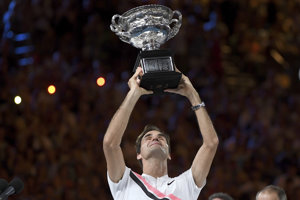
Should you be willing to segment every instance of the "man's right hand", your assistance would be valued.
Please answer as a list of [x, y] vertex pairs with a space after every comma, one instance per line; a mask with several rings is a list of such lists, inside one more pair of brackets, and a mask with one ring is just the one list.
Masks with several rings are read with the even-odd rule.
[[153, 92], [154, 91], [150, 91], [145, 89], [141, 87], [140, 88], [140, 83], [141, 79], [140, 78], [143, 74], [142, 68], [140, 67], [139, 66], [136, 70], [135, 74], [129, 79], [128, 84], [128, 85], [130, 89], [130, 91], [135, 92], [133, 93], [139, 97], [146, 94], [152, 94]]

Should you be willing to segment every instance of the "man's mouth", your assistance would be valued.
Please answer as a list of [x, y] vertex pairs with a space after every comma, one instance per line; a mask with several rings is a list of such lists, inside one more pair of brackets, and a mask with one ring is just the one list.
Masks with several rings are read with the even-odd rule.
[[149, 145], [151, 146], [156, 145], [160, 145], [160, 146], [162, 145], [158, 142], [154, 142]]

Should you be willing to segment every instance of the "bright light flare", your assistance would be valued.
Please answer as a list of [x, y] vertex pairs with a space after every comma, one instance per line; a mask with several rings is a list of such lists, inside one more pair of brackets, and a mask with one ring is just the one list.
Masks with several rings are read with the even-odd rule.
[[101, 87], [105, 85], [105, 81], [106, 82], [104, 77], [99, 77], [97, 80], [97, 85]]
[[54, 85], [50, 85], [48, 88], [48, 93], [52, 95], [53, 94], [56, 92], [56, 87]]
[[21, 97], [19, 96], [15, 96], [14, 100], [15, 104], [20, 104], [22, 101]]

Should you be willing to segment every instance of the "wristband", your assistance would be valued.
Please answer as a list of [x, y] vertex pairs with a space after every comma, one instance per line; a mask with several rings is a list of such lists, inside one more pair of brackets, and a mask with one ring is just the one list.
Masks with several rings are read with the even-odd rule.
[[201, 103], [194, 106], [191, 106], [191, 108], [194, 112], [195, 111], [201, 108], [201, 107], [205, 107], [205, 103], [203, 102], [201, 102]]

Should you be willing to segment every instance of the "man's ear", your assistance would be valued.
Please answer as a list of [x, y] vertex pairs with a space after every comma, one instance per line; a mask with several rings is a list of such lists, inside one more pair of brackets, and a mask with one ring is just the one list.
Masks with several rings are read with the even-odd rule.
[[171, 155], [169, 153], [168, 159], [171, 160]]
[[141, 154], [137, 154], [137, 160], [141, 160], [142, 158]]

